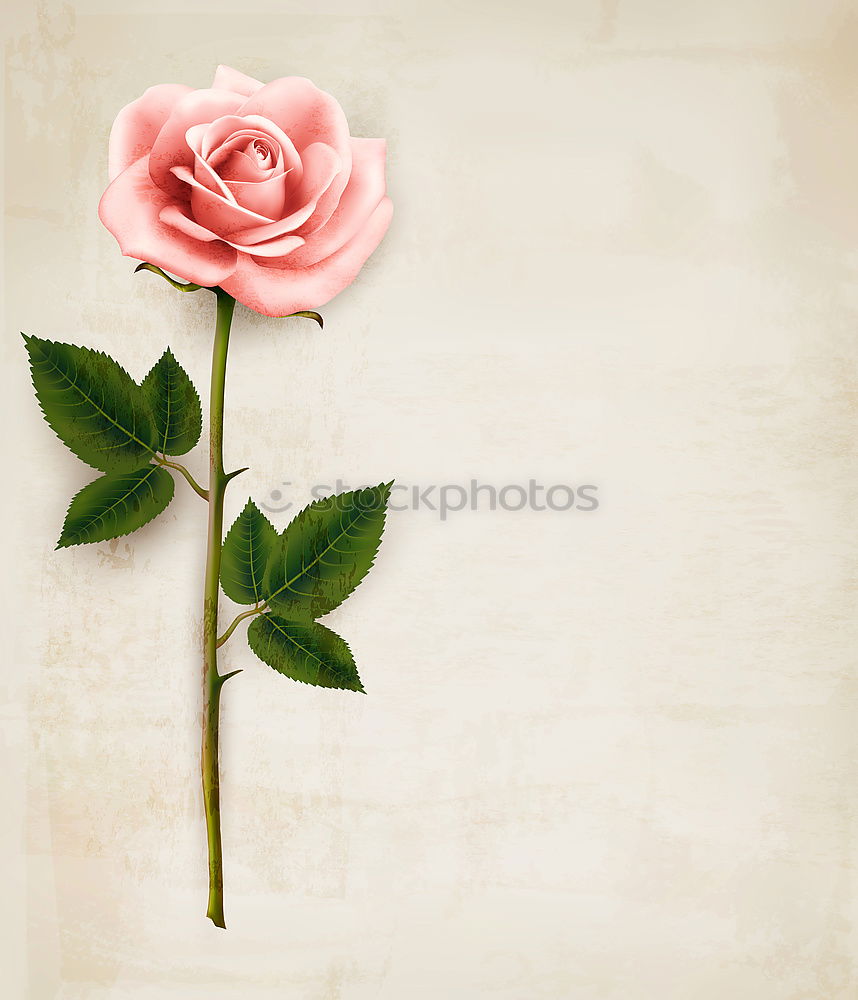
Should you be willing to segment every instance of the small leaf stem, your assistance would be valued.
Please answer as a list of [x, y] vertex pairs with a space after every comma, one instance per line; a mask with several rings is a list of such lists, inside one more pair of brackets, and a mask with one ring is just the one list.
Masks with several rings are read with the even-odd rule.
[[262, 613], [266, 610], [266, 606], [259, 606], [242, 613], [237, 616], [229, 626], [221, 637], [217, 641], [217, 649], [225, 644], [241, 621]]
[[209, 501], [209, 491], [203, 487], [199, 485], [187, 468], [178, 462], [174, 462], [160, 456], [156, 456], [155, 463], [161, 466], [173, 469], [181, 473], [194, 491], [203, 499]]

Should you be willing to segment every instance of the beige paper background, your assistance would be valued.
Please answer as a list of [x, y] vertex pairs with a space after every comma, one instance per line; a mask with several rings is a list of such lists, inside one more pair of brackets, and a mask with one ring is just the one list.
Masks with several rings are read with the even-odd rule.
[[[7, 525], [2, 690], [3, 995], [41, 1000], [369, 1000], [548, 1000], [846, 1000], [857, 995], [855, 510], [858, 18], [847, 0], [581, 0], [504, 5], [478, 2], [89, 2], [13, 4], [5, 24], [5, 332], [2, 357]], [[428, 510], [392, 515], [377, 570], [331, 622], [351, 640], [369, 693], [366, 698], [296, 686], [254, 661], [241, 639], [226, 646], [225, 665], [247, 669], [225, 689], [223, 766], [228, 933], [204, 920], [204, 847], [198, 777], [198, 633], [204, 509], [186, 488], [160, 522], [119, 543], [53, 552], [67, 499], [89, 476], [43, 424], [30, 392], [18, 330], [108, 348], [140, 378], [167, 342], [205, 387], [213, 306], [133, 270], [96, 218], [112, 115], [154, 82], [206, 85], [219, 61], [261, 77], [306, 74], [341, 99], [356, 135], [387, 135], [394, 227], [356, 285], [325, 309], [326, 331], [237, 312], [228, 386], [227, 462], [252, 466], [228, 497], [228, 516], [282, 484], [299, 504], [314, 482], [346, 481], [598, 483], [598, 512], [460, 512], [443, 524]]]

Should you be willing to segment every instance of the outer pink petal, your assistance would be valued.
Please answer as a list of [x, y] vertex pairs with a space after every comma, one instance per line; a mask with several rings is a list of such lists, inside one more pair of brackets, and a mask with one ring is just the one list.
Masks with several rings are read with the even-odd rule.
[[153, 263], [186, 280], [205, 286], [218, 285], [232, 273], [236, 265], [237, 252], [222, 242], [202, 242], [167, 225], [159, 218], [160, 213], [171, 201], [170, 197], [151, 180], [147, 158], [143, 157], [119, 175], [109, 186], [102, 197], [98, 210], [101, 221], [115, 237], [124, 255]]
[[108, 164], [108, 174], [110, 182], [123, 170], [141, 157], [149, 153], [159, 132], [175, 105], [182, 97], [191, 92], [191, 88], [176, 84], [162, 84], [147, 89], [142, 96], [120, 110], [112, 126], [109, 143]]
[[[351, 142], [353, 153], [352, 171], [348, 184], [340, 199], [336, 209], [326, 224], [306, 239], [305, 245], [289, 257], [288, 267], [307, 267], [315, 264], [337, 251], [357, 234], [376, 209], [386, 192], [385, 175], [386, 141], [382, 139], [352, 138]], [[302, 226], [297, 235], [304, 234]]]
[[194, 153], [188, 144], [186, 134], [192, 126], [209, 122], [235, 111], [244, 100], [240, 95], [220, 90], [195, 90], [179, 100], [161, 129], [153, 145], [149, 160], [152, 179], [157, 185], [176, 197], [187, 199], [188, 193], [186, 188], [171, 172], [173, 167], [185, 166], [192, 170], [194, 162]]
[[338, 252], [312, 267], [293, 270], [280, 267], [267, 267], [256, 262], [244, 253], [239, 253], [237, 267], [229, 278], [220, 282], [223, 289], [248, 307], [266, 315], [281, 316], [301, 310], [314, 309], [326, 303], [352, 282], [367, 259], [381, 241], [389, 225], [393, 210], [391, 201], [385, 197], [358, 234]]
[[249, 97], [264, 86], [264, 84], [230, 67], [223, 65], [218, 65], [211, 88], [229, 91]]
[[340, 155], [341, 171], [320, 199], [312, 217], [303, 225], [301, 236], [309, 235], [325, 223], [331, 216], [348, 181], [351, 168], [351, 147], [347, 120], [341, 107], [332, 96], [320, 90], [308, 79], [300, 77], [284, 77], [266, 85], [242, 105], [240, 114], [259, 114], [275, 122], [291, 139], [300, 154], [313, 142], [322, 142], [332, 147]]

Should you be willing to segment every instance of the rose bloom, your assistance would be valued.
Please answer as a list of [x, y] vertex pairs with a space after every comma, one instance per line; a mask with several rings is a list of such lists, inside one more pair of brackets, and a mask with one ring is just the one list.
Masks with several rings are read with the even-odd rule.
[[194, 89], [174, 83], [155, 86], [120, 111], [112, 127], [109, 145], [109, 186], [101, 199], [98, 216], [118, 241], [123, 254], [152, 263], [188, 281], [205, 286], [218, 286], [254, 311], [280, 316], [321, 306], [351, 283], [387, 230], [393, 210], [385, 188], [385, 140], [352, 137], [339, 102], [302, 77], [284, 77], [265, 85], [228, 67], [219, 66], [210, 89]]

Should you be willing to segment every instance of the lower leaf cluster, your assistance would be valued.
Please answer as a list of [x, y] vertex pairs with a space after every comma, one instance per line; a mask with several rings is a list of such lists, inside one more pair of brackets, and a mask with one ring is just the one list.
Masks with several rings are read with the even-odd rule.
[[222, 553], [221, 584], [225, 594], [238, 603], [256, 605], [259, 615], [248, 628], [248, 643], [256, 655], [279, 672], [295, 680], [316, 686], [364, 691], [351, 651], [345, 640], [315, 619], [339, 606], [356, 588], [372, 565], [380, 543], [392, 482], [372, 488], [340, 494], [310, 504], [279, 534], [251, 500], [226, 534]]

